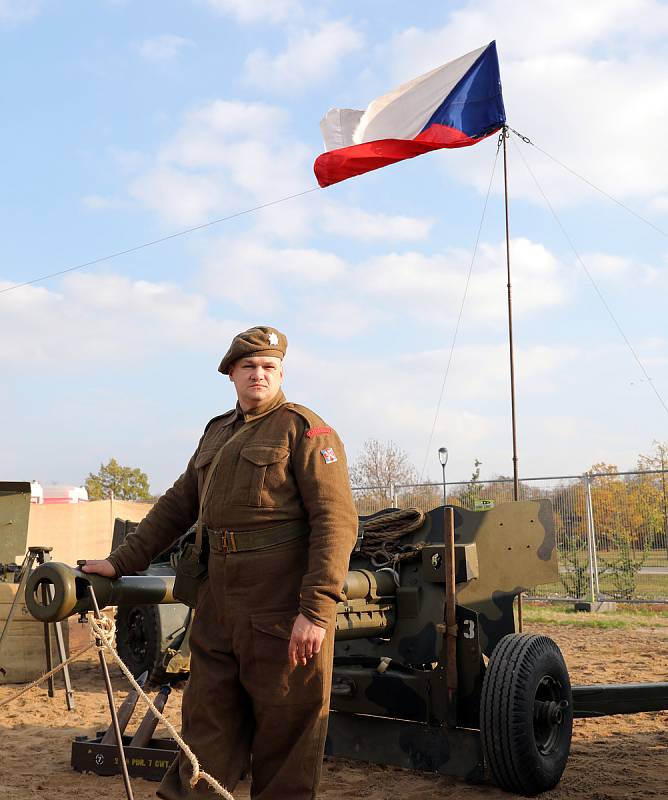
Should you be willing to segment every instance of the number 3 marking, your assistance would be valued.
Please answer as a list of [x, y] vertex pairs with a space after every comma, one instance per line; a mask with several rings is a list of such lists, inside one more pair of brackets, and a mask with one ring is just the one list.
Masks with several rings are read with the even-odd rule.
[[474, 620], [468, 619], [464, 620], [464, 626], [466, 626], [464, 630], [463, 637], [467, 639], [473, 639], [475, 636], [475, 624]]

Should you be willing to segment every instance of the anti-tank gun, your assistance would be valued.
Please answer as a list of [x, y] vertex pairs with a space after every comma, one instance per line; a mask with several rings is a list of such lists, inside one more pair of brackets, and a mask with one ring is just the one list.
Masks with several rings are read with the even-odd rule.
[[[667, 708], [666, 685], [599, 687], [572, 687], [558, 646], [549, 637], [515, 633], [513, 601], [522, 590], [558, 579], [552, 510], [548, 501], [508, 503], [484, 512], [439, 508], [411, 520], [402, 512], [385, 512], [362, 519], [361, 531], [337, 610], [335, 657], [326, 753], [331, 756], [450, 774], [477, 782], [488, 769], [495, 783], [508, 790], [531, 795], [556, 785], [563, 771], [569, 752], [573, 717]], [[39, 620], [61, 618], [88, 609], [88, 585], [93, 585], [101, 603], [172, 603], [173, 576], [168, 574], [127, 577], [112, 581], [51, 562], [33, 572], [26, 590], [28, 607]], [[446, 520], [451, 513], [454, 523], [454, 552], [449, 551]], [[454, 585], [448, 579], [448, 563], [454, 568]]]

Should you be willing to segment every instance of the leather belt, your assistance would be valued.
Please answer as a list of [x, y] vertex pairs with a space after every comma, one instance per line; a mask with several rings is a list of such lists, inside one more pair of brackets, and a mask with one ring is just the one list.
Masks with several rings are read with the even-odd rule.
[[243, 552], [266, 549], [272, 546], [301, 538], [309, 534], [310, 530], [308, 523], [304, 520], [288, 521], [280, 525], [265, 529], [250, 531], [233, 531], [226, 529], [213, 529], [206, 527], [205, 531], [208, 536], [210, 551], [226, 553]]

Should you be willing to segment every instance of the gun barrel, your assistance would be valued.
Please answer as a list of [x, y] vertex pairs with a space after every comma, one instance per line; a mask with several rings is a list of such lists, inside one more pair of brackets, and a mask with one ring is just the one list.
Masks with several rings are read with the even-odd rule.
[[[93, 610], [88, 591], [88, 585], [93, 587], [100, 607], [132, 602], [149, 604], [178, 602], [173, 597], [174, 576], [130, 576], [112, 579], [91, 573], [84, 573], [80, 570], [58, 562], [46, 562], [32, 572], [26, 584], [25, 597], [26, 606], [34, 618], [44, 622], [53, 622], [63, 620], [72, 615]], [[40, 591], [43, 586], [47, 588], [46, 592]]]
[[[152, 604], [180, 602], [173, 597], [174, 576], [142, 575], [111, 579], [91, 573], [83, 573], [80, 569], [58, 562], [47, 562], [34, 570], [28, 579], [25, 592], [26, 605], [33, 617], [44, 622], [56, 622], [76, 614], [93, 610], [87, 586], [92, 585], [100, 607], [132, 603]], [[386, 632], [394, 623], [392, 612], [396, 588], [392, 572], [373, 572], [366, 570], [354, 570], [348, 572], [343, 589], [344, 600], [340, 603], [337, 625], [337, 638], [355, 638]], [[43, 586], [47, 588], [46, 592], [41, 591]]]

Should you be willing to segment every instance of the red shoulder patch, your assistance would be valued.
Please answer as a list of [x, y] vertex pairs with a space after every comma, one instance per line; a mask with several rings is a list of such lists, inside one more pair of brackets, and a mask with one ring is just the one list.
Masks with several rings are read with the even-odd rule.
[[306, 432], [306, 436], [311, 439], [318, 435], [327, 434], [332, 433], [332, 428], [327, 426], [317, 427], [309, 428]]

